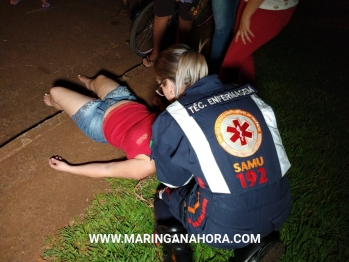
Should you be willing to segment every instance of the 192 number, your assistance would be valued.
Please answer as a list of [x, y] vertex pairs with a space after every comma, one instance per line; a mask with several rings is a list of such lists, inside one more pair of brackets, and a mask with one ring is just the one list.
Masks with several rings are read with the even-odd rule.
[[[251, 170], [248, 170], [245, 174], [244, 176], [244, 173], [240, 173], [235, 176], [240, 180], [241, 185], [243, 188], [247, 188], [247, 184], [246, 179], [249, 183], [249, 187], [253, 187], [256, 183], [258, 179], [258, 182], [260, 184], [266, 183], [268, 180], [268, 178], [266, 176], [266, 171], [263, 167], [259, 167], [260, 168], [257, 168], [258, 175], [255, 171]], [[258, 178], [258, 176], [259, 177], [259, 181]]]

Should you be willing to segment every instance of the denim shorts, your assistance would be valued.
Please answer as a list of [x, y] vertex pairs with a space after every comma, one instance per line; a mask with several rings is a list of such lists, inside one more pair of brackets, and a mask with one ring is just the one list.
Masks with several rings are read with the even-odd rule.
[[103, 99], [96, 99], [88, 102], [79, 109], [72, 117], [72, 119], [83, 132], [90, 138], [95, 141], [102, 143], [108, 143], [105, 138], [103, 132], [103, 124], [104, 114], [107, 109], [114, 104], [122, 100], [129, 100], [136, 101], [137, 99], [129, 90], [126, 86], [119, 86], [107, 94], [107, 96]]

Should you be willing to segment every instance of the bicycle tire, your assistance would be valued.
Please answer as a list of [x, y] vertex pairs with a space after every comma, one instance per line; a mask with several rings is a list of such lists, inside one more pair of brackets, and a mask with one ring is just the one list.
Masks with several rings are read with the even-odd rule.
[[139, 14], [134, 21], [130, 34], [130, 44], [133, 51], [136, 55], [143, 57], [151, 52], [153, 48], [153, 32], [154, 10], [154, 2], [152, 2], [144, 8]]

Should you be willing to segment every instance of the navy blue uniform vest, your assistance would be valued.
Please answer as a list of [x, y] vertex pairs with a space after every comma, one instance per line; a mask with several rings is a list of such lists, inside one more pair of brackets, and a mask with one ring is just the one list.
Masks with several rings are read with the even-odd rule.
[[[184, 96], [179, 102], [186, 110], [199, 126], [210, 146], [215, 160], [232, 195], [239, 194], [255, 190], [280, 180], [282, 176], [278, 157], [272, 136], [270, 131], [259, 108], [250, 96], [254, 94], [254, 90], [249, 86], [238, 89], [223, 89], [217, 92], [212, 95], [201, 98], [196, 95], [192, 95]], [[190, 159], [182, 164], [185, 168], [195, 175], [200, 182], [199, 185], [204, 188], [210, 188], [206, 178], [201, 169], [201, 165], [194, 164], [200, 162], [196, 155], [197, 152], [190, 154]], [[220, 193], [219, 189], [213, 193]], [[195, 137], [195, 130], [188, 132], [193, 132]], [[193, 148], [194, 151], [201, 150]]]
[[[153, 126], [153, 137], [152, 156], [156, 164], [158, 179], [162, 182], [172, 187], [181, 187], [172, 192], [168, 202], [172, 214], [183, 223], [190, 233], [227, 234], [232, 237], [236, 234], [248, 233], [265, 235], [280, 228], [289, 215], [291, 206], [291, 199], [288, 181], [284, 175], [289, 166], [276, 126], [275, 118], [271, 108], [257, 97], [253, 88], [248, 86], [237, 89], [227, 88], [213, 80], [211, 76], [194, 85], [193, 89], [167, 108], [167, 112], [160, 115]], [[227, 243], [223, 245], [210, 244], [222, 248], [230, 248], [243, 247], [243, 243]], [[192, 178], [196, 179], [194, 184], [185, 185]]]

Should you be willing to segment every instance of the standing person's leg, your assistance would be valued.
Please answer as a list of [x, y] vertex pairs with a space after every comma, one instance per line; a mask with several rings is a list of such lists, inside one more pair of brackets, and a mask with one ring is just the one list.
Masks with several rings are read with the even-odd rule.
[[144, 58], [142, 62], [145, 67], [151, 67], [161, 51], [162, 41], [168, 26], [169, 19], [175, 7], [175, 0], [154, 0], [154, 11], [155, 17], [154, 15], [153, 32], [153, 49], [150, 55]]
[[128, 0], [121, 0], [121, 6], [120, 15], [123, 16], [129, 16], [130, 14], [130, 8]]
[[239, 84], [242, 85], [247, 83], [254, 84], [255, 79], [254, 64], [252, 55], [256, 50], [276, 36], [290, 20], [295, 9], [294, 7], [286, 10], [274, 11], [259, 9], [255, 12], [251, 19], [251, 24], [250, 28], [255, 37], [251, 39], [252, 43], [248, 42], [244, 45], [240, 38], [237, 43], [234, 37], [224, 58], [219, 74], [220, 79], [224, 82], [227, 82], [237, 80], [231, 78], [231, 75], [237, 72], [241, 81]]
[[[235, 57], [235, 50], [246, 49], [245, 45], [239, 46], [237, 49], [237, 43], [235, 42], [235, 38], [233, 38], [230, 43], [228, 47], [227, 51], [223, 59], [221, 66], [219, 70], [219, 77], [223, 83], [238, 83], [238, 75], [241, 61], [248, 57], [248, 54], [243, 55]], [[233, 30], [234, 34], [238, 29], [242, 13], [246, 5], [246, 1], [240, 0], [238, 6], [235, 20], [235, 24]], [[240, 40], [239, 45], [242, 44]], [[232, 57], [234, 54], [234, 58]]]
[[148, 55], [150, 56], [143, 59], [143, 65], [147, 67], [148, 67], [152, 66], [154, 62], [157, 58], [161, 50], [162, 42], [162, 40], [168, 26], [169, 16], [162, 17], [156, 16], [154, 17], [153, 34], [153, 49], [150, 55]]
[[192, 27], [193, 21], [183, 20], [180, 16], [179, 19], [179, 23], [177, 33], [177, 43], [187, 43], [188, 41], [188, 36], [189, 36], [192, 29]]
[[179, 4], [179, 8], [178, 12], [179, 16], [179, 22], [177, 32], [177, 43], [184, 43], [188, 42], [188, 36], [189, 36], [192, 29], [193, 21], [190, 15], [189, 11], [191, 7], [191, 3], [186, 3], [180, 2]]
[[210, 59], [210, 73], [218, 73], [221, 64], [224, 58], [225, 53], [229, 44], [229, 40], [231, 39], [235, 22], [236, 13], [239, 2], [239, 0], [212, 0], [212, 8], [215, 25], [212, 43]]

